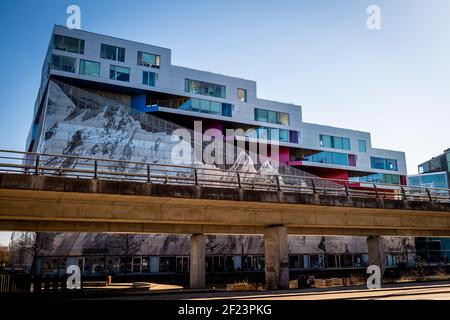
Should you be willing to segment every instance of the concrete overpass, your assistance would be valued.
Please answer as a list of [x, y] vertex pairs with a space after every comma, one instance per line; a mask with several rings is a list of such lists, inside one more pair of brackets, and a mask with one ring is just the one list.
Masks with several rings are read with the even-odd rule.
[[[432, 196], [429, 189], [424, 195], [404, 187], [398, 190], [379, 191], [375, 185], [374, 190], [364, 191], [352, 190], [347, 184], [327, 190], [319, 189], [312, 180], [312, 187], [302, 186], [295, 190], [295, 184], [281, 185], [278, 176], [274, 181], [275, 188], [267, 188], [271, 183], [245, 185], [238, 173], [236, 183], [227, 183], [221, 180], [200, 179], [196, 169], [188, 179], [178, 175], [161, 174], [151, 175], [148, 165], [143, 181], [131, 181], [141, 174], [120, 172], [120, 180], [110, 180], [112, 172], [107, 172], [109, 176], [98, 170], [98, 163], [95, 159], [94, 170], [76, 169], [75, 176], [72, 169], [39, 166], [39, 160], [35, 160], [35, 165], [0, 164], [0, 168], [9, 168], [0, 174], [0, 230], [9, 231], [119, 232], [134, 233], [176, 233], [191, 234], [190, 265], [191, 287], [199, 288], [205, 286], [205, 234], [263, 234], [265, 238], [265, 262], [266, 284], [269, 289], [288, 288], [288, 234], [313, 235], [341, 235], [368, 236], [369, 264], [384, 265], [384, 253], [380, 236], [450, 236], [450, 202], [447, 195]], [[80, 173], [89, 173], [89, 177], [79, 178]], [[287, 176], [282, 176], [284, 182], [289, 180]]]
[[287, 234], [318, 235], [351, 235], [368, 236], [369, 262], [373, 264], [384, 264], [384, 254], [379, 236], [450, 236], [450, 204], [432, 202], [358, 198], [345, 196], [235, 189], [211, 187], [84, 179], [2, 173], [0, 177], [0, 230], [17, 231], [125, 232], [130, 233], [175, 233], [192, 234], [190, 255], [191, 287], [204, 287], [204, 234], [240, 234], [265, 234], [266, 277], [267, 285], [272, 288], [286, 288], [288, 284], [288, 257]]

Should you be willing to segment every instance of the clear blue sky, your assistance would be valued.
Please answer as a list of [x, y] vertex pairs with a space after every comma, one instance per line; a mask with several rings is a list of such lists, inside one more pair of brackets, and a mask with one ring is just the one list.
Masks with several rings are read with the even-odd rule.
[[[406, 151], [408, 173], [416, 173], [418, 164], [450, 147], [450, 1], [446, 0], [325, 0], [253, 1], [237, 0], [215, 1], [208, 0], [120, 1], [60, 1], [42, 0], [38, 1], [2, 0], [0, 4], [1, 73], [0, 84], [0, 148], [23, 150], [31, 119], [34, 102], [39, 84], [41, 69], [53, 23], [65, 25], [67, 5], [79, 4], [82, 14], [82, 29], [170, 48], [174, 64], [257, 80], [259, 97], [303, 105], [304, 121], [371, 132], [373, 147]], [[371, 3], [381, 7], [382, 30], [372, 32], [366, 28], [366, 9]], [[0, 235], [0, 243], [4, 243], [7, 236]]]

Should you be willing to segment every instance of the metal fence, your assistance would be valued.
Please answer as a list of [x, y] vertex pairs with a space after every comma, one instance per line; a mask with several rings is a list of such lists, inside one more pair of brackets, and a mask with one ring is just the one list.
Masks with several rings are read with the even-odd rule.
[[199, 164], [193, 166], [160, 164], [108, 159], [16, 151], [8, 150], [0, 150], [0, 172], [33, 175], [60, 176], [81, 179], [96, 179], [180, 185], [192, 185], [222, 188], [233, 188], [269, 191], [292, 192], [296, 193], [391, 199], [399, 200], [450, 203], [450, 189], [430, 188], [376, 183], [372, 184], [335, 179], [326, 179], [313, 176], [304, 176], [284, 174], [266, 174], [254, 172], [221, 169]]
[[13, 274], [0, 274], [0, 294], [21, 293], [25, 293], [30, 292], [31, 282], [31, 277], [27, 274], [17, 274], [11, 273]]

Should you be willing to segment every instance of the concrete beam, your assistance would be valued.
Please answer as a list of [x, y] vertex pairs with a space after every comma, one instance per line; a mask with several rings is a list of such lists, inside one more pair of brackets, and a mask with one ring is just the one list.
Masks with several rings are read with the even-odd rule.
[[273, 226], [265, 228], [264, 236], [265, 264], [265, 272], [266, 286], [267, 290], [285, 289], [289, 289], [289, 275], [288, 252], [288, 245], [287, 228], [283, 226]]
[[205, 236], [202, 234], [192, 234], [190, 241], [190, 288], [199, 289], [205, 288], [206, 275], [205, 274]]

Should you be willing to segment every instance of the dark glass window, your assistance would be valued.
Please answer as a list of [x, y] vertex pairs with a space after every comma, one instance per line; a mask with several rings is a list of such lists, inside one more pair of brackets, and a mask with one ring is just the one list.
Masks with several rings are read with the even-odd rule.
[[110, 68], [110, 79], [115, 80], [128, 82], [129, 81], [130, 73], [130, 69], [128, 68], [117, 66], [111, 65]]
[[52, 55], [51, 68], [57, 70], [68, 72], [75, 73], [76, 58], [59, 55]]
[[155, 86], [156, 82], [156, 74], [153, 72], [143, 71], [143, 84], [149, 86]]
[[289, 133], [289, 142], [294, 143], [298, 143], [298, 131], [294, 131], [290, 130]]
[[138, 62], [136, 62], [140, 65], [148, 67], [159, 68], [160, 66], [160, 55], [157, 55], [149, 53], [139, 51], [138, 54]]
[[159, 271], [162, 272], [176, 272], [176, 257], [170, 256], [171, 257], [167, 257], [161, 256], [159, 259]]
[[358, 140], [359, 152], [364, 152], [368, 151], [366, 149], [366, 141], [364, 140]]
[[53, 48], [57, 50], [65, 51], [80, 54], [84, 54], [84, 47], [85, 43], [84, 40], [74, 38], [55, 34], [53, 38]]
[[255, 121], [258, 121], [271, 123], [283, 125], [289, 125], [289, 114], [287, 113], [279, 112], [268, 110], [263, 109], [255, 108]]
[[[231, 117], [232, 115], [232, 105], [230, 104], [207, 100], [194, 98], [191, 98], [180, 105], [178, 108], [182, 110], [200, 112]], [[161, 106], [165, 106], [163, 103]]]
[[320, 135], [320, 147], [333, 148], [346, 150], [350, 150], [350, 139], [348, 138], [338, 137], [326, 135]]
[[99, 62], [84, 60], [81, 59], [80, 62], [79, 73], [85, 75], [96, 77], [100, 77], [100, 64]]
[[388, 159], [375, 157], [371, 157], [371, 167], [375, 169], [388, 170], [397, 171], [398, 169], [397, 164], [397, 160], [392, 159]]
[[117, 47], [109, 45], [103, 44], [101, 44], [101, 58], [123, 62], [125, 61], [125, 48]]
[[330, 152], [326, 151], [324, 152], [320, 152], [304, 157], [304, 161], [307, 161], [320, 163], [324, 163], [349, 166], [349, 159], [348, 154], [335, 152]]
[[264, 122], [268, 122], [268, 112], [267, 110], [259, 109], [255, 109], [255, 120], [258, 121]]
[[187, 79], [185, 79], [185, 92], [202, 95], [212, 96], [214, 97], [226, 99], [226, 86], [222, 85], [211, 83], [195, 80]]

